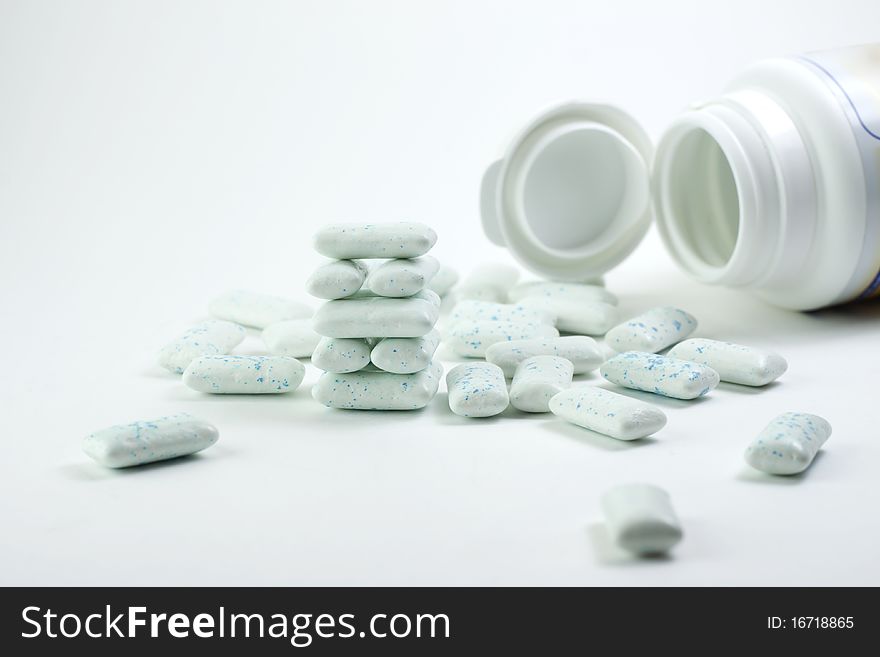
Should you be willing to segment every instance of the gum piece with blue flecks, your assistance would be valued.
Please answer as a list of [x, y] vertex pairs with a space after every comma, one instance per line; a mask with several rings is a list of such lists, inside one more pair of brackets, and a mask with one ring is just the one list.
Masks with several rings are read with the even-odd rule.
[[613, 305], [618, 305], [617, 297], [600, 285], [594, 284], [572, 283], [545, 281], [528, 281], [515, 286], [509, 291], [509, 299], [513, 302], [520, 301], [528, 297], [541, 297], [549, 299], [565, 300], [572, 302], [592, 302], [597, 301]]
[[328, 407], [355, 410], [417, 410], [427, 405], [436, 394], [444, 370], [440, 362], [434, 362], [424, 370], [413, 374], [395, 374], [379, 371], [362, 371], [346, 374], [324, 373], [312, 388], [312, 395], [315, 400]]
[[221, 355], [223, 356], [206, 356], [195, 359], [183, 373], [183, 383], [190, 388], [199, 392], [217, 394], [274, 394], [292, 392], [301, 384], [305, 374], [305, 366], [293, 357], [281, 356]]
[[371, 346], [367, 339], [361, 338], [329, 338], [325, 337], [320, 340], [313, 353], [311, 360], [312, 364], [324, 371], [334, 373], [348, 373], [361, 370], [370, 363]]
[[226, 354], [242, 342], [246, 334], [244, 327], [229, 321], [221, 320], [207, 320], [192, 327], [179, 337], [164, 346], [160, 351], [158, 357], [158, 364], [164, 368], [176, 374], [182, 374], [193, 360], [201, 356]]
[[365, 264], [357, 260], [335, 260], [319, 266], [311, 275], [306, 284], [306, 289], [309, 294], [318, 298], [331, 300], [349, 297], [361, 290], [369, 270]]
[[605, 335], [606, 344], [616, 352], [637, 351], [656, 353], [687, 338], [697, 327], [697, 320], [687, 312], [674, 307], [659, 307], [650, 310], [611, 329]]
[[832, 431], [831, 425], [822, 417], [806, 413], [788, 412], [778, 416], [769, 423], [745, 451], [745, 460], [753, 468], [774, 475], [794, 475], [802, 472], [810, 466], [819, 450], [831, 435]]
[[506, 377], [513, 377], [520, 363], [533, 356], [556, 356], [572, 362], [574, 374], [582, 374], [595, 370], [604, 360], [599, 346], [593, 338], [585, 336], [565, 336], [557, 338], [514, 340], [494, 344], [486, 350], [486, 360], [501, 367]]
[[727, 342], [698, 338], [685, 340], [674, 347], [668, 352], [669, 356], [699, 363], [706, 365], [717, 371], [722, 381], [749, 386], [764, 386], [779, 378], [787, 369], [788, 365], [783, 357], [775, 353], [743, 345]]
[[433, 247], [437, 239], [436, 233], [426, 225], [416, 222], [391, 222], [387, 223], [344, 223], [328, 225], [317, 232], [314, 238], [314, 249], [326, 257], [340, 259], [379, 258], [413, 258], [424, 255]]
[[509, 404], [509, 397], [504, 374], [498, 366], [484, 362], [459, 364], [447, 373], [448, 403], [453, 413], [464, 417], [477, 418], [494, 416], [504, 411]]
[[530, 308], [521, 304], [506, 304], [470, 299], [457, 302], [450, 314], [450, 321], [454, 323], [460, 321], [501, 321], [519, 323], [523, 322], [528, 323], [553, 325], [556, 320], [555, 314], [543, 309]]
[[410, 374], [423, 370], [431, 364], [435, 352], [440, 342], [440, 334], [436, 329], [421, 338], [384, 338], [375, 345], [370, 353], [370, 362], [383, 371], [399, 374]]
[[600, 374], [608, 381], [626, 388], [643, 391], [678, 399], [691, 400], [706, 394], [717, 386], [720, 380], [717, 372], [706, 366], [693, 362], [645, 352], [629, 351], [615, 356], [601, 365]]
[[535, 413], [549, 413], [549, 400], [554, 396], [571, 385], [573, 373], [573, 367], [571, 362], [565, 359], [554, 356], [534, 356], [520, 363], [512, 380], [509, 397], [511, 405], [520, 411]]
[[387, 297], [404, 297], [411, 296], [423, 290], [439, 269], [439, 263], [434, 257], [426, 255], [418, 258], [398, 259], [389, 260], [374, 268], [367, 277], [365, 286], [376, 295]]
[[129, 424], [117, 425], [93, 433], [83, 439], [82, 448], [86, 454], [99, 463], [109, 468], [123, 468], [190, 455], [205, 449], [217, 442], [219, 433], [212, 424], [185, 413], [181, 413], [151, 420], [136, 421]]
[[286, 320], [308, 318], [312, 316], [312, 309], [305, 304], [294, 300], [245, 290], [231, 290], [212, 300], [209, 305], [209, 312], [213, 317], [260, 329], [264, 328], [273, 323]]
[[549, 406], [552, 413], [578, 426], [624, 441], [635, 440], [648, 436], [662, 429], [667, 420], [665, 414], [658, 408], [623, 395], [595, 387], [577, 387], [563, 391], [551, 398]]
[[458, 355], [469, 357], [483, 357], [489, 347], [496, 343], [517, 340], [558, 337], [559, 333], [557, 329], [550, 324], [521, 322], [491, 321], [459, 321], [452, 326], [444, 338], [444, 343]]

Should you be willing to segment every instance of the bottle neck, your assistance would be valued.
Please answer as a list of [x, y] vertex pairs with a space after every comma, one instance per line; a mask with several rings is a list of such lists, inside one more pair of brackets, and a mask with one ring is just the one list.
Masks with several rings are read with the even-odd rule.
[[668, 249], [682, 267], [702, 282], [753, 288], [776, 284], [797, 274], [804, 263], [812, 237], [810, 217], [815, 215], [815, 197], [807, 198], [814, 188], [809, 159], [799, 132], [785, 111], [765, 95], [748, 90], [727, 95], [681, 115], [671, 126], [658, 145], [654, 166], [653, 189], [655, 217]]

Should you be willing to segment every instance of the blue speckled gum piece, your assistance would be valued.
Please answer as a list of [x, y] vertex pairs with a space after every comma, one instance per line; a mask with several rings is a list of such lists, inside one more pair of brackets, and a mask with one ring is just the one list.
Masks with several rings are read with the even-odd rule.
[[822, 417], [806, 413], [788, 412], [775, 417], [749, 446], [745, 453], [745, 460], [751, 466], [766, 473], [778, 475], [793, 475], [804, 471], [810, 466], [819, 450], [831, 435], [832, 429], [830, 424]]

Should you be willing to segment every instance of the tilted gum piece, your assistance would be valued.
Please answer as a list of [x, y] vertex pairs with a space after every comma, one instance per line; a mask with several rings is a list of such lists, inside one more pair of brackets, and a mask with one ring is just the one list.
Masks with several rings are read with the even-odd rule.
[[534, 356], [523, 361], [518, 367], [512, 381], [510, 392], [510, 404], [523, 412], [542, 413], [549, 412], [549, 400], [554, 396], [571, 385], [573, 370], [572, 363], [565, 359], [554, 356]]
[[325, 338], [321, 339], [313, 353], [311, 361], [313, 365], [325, 371], [335, 373], [348, 373], [358, 371], [367, 366], [370, 362], [371, 345], [365, 338]]
[[501, 287], [508, 289], [516, 283], [520, 275], [518, 268], [502, 263], [488, 263], [476, 266], [469, 274], [463, 284], [479, 286], [486, 285]]
[[297, 301], [275, 296], [243, 290], [232, 290], [212, 300], [209, 305], [209, 313], [216, 318], [235, 322], [243, 325], [261, 329], [273, 323], [291, 319], [308, 318], [312, 316], [312, 310], [306, 305]]
[[316, 332], [324, 336], [342, 338], [361, 338], [377, 336], [390, 337], [420, 337], [428, 333], [434, 326], [439, 316], [439, 307], [425, 298], [412, 296], [403, 298], [371, 297], [362, 297], [329, 301], [319, 308], [315, 315], [313, 327]]
[[507, 293], [505, 289], [493, 286], [483, 286], [465, 285], [463, 284], [456, 287], [454, 293], [454, 298], [459, 301], [464, 300], [476, 300], [497, 303], [507, 303]]
[[365, 264], [357, 260], [335, 260], [319, 266], [307, 280], [306, 289], [309, 294], [318, 298], [331, 300], [348, 297], [357, 292], [361, 289], [368, 274], [368, 269]]
[[442, 303], [442, 300], [438, 294], [431, 290], [426, 288], [411, 297], [411, 298], [424, 300], [434, 305], [439, 309]]
[[639, 556], [659, 555], [667, 552], [682, 539], [683, 533], [667, 492], [659, 487], [648, 484], [627, 484], [616, 486], [605, 493], [601, 499], [601, 505], [605, 519], [605, 526], [612, 541], [624, 550]]
[[445, 296], [449, 293], [459, 280], [459, 275], [457, 271], [447, 265], [441, 264], [439, 270], [429, 282], [427, 288], [433, 291], [441, 297]]
[[548, 324], [493, 321], [459, 321], [453, 325], [443, 340], [457, 355], [472, 357], [483, 357], [489, 347], [496, 343], [517, 340], [558, 337], [558, 330]]
[[314, 238], [314, 249], [326, 257], [340, 259], [377, 258], [414, 258], [425, 254], [433, 247], [437, 239], [436, 233], [426, 225], [416, 222], [391, 222], [387, 223], [344, 223], [328, 225], [317, 232]]
[[490, 263], [476, 267], [456, 289], [456, 299], [461, 300], [471, 299], [501, 303], [507, 302], [509, 289], [515, 284], [519, 277], [519, 270], [512, 266], [500, 263]]
[[656, 353], [688, 337], [697, 327], [697, 320], [690, 314], [680, 309], [672, 307], [659, 307], [650, 310], [611, 329], [605, 334], [605, 343], [616, 352], [637, 351]]
[[566, 336], [554, 338], [517, 340], [495, 343], [487, 349], [485, 355], [486, 360], [499, 366], [508, 378], [513, 377], [518, 366], [522, 361], [533, 356], [549, 355], [563, 358], [573, 363], [573, 374], [583, 374], [594, 370], [600, 366], [604, 358], [599, 346], [594, 339], [586, 336]]
[[678, 399], [691, 400], [706, 394], [719, 384], [719, 375], [715, 370], [695, 362], [644, 352], [628, 351], [611, 358], [601, 365], [600, 374], [608, 381], [626, 388], [643, 391]]
[[515, 286], [509, 291], [509, 299], [513, 302], [519, 301], [527, 297], [533, 297], [537, 296], [556, 299], [563, 299], [571, 301], [598, 301], [616, 306], [618, 302], [617, 297], [600, 285], [543, 281], [528, 281]]
[[244, 327], [229, 321], [221, 320], [206, 320], [189, 329], [179, 337], [164, 346], [160, 351], [158, 357], [158, 364], [164, 368], [176, 374], [181, 374], [194, 359], [201, 356], [226, 354], [242, 342], [246, 334]]
[[181, 413], [151, 420], [137, 421], [129, 424], [113, 426], [93, 433], [83, 439], [82, 446], [85, 453], [100, 464], [112, 468], [122, 468], [189, 455], [209, 447], [218, 441], [218, 431], [213, 425], [185, 413]]
[[457, 365], [446, 376], [449, 406], [453, 413], [465, 417], [478, 418], [494, 416], [504, 411], [510, 403], [505, 379], [502, 370], [491, 363], [477, 362]]
[[387, 297], [406, 297], [411, 296], [423, 290], [439, 269], [439, 262], [431, 256], [426, 255], [418, 258], [389, 260], [376, 267], [369, 273], [365, 284], [376, 295]]
[[831, 435], [832, 431], [831, 425], [822, 417], [806, 413], [788, 412], [776, 417], [757, 437], [745, 451], [745, 461], [754, 468], [770, 474], [779, 475], [793, 475], [804, 471], [810, 466], [819, 450]]
[[554, 313], [541, 309], [529, 308], [521, 304], [505, 304], [476, 300], [462, 300], [455, 305], [450, 314], [451, 322], [466, 321], [502, 321], [518, 323], [520, 322], [536, 324], [554, 324], [556, 317]]
[[292, 392], [301, 384], [305, 374], [305, 366], [293, 357], [284, 356], [221, 355], [196, 358], [183, 373], [183, 383], [190, 388], [199, 392], [218, 394], [272, 394]]
[[345, 374], [324, 373], [311, 389], [313, 398], [327, 407], [357, 410], [415, 410], [425, 407], [436, 394], [443, 371], [442, 365], [438, 362], [434, 362], [428, 368], [413, 374], [395, 374], [384, 372], [371, 372], [363, 371]]
[[424, 336], [419, 338], [386, 338], [378, 342], [373, 348], [370, 354], [370, 361], [378, 368], [388, 372], [400, 374], [409, 374], [423, 370], [431, 364], [433, 356], [440, 342], [440, 333], [435, 329]]
[[598, 301], [577, 300], [561, 297], [530, 296], [520, 300], [520, 305], [530, 308], [543, 310], [556, 316], [555, 327], [561, 331], [583, 335], [599, 336], [605, 334], [618, 320], [617, 308], [609, 303]]
[[668, 352], [668, 356], [696, 362], [710, 367], [718, 373], [722, 381], [743, 385], [759, 387], [766, 385], [777, 379], [787, 370], [788, 364], [782, 356], [772, 352], [728, 342], [697, 338], [686, 340], [676, 345]]
[[310, 358], [321, 338], [313, 329], [311, 319], [299, 319], [297, 320], [288, 320], [271, 324], [262, 331], [261, 337], [270, 353], [281, 356], [290, 356], [296, 358]]
[[556, 415], [572, 423], [590, 430], [621, 440], [634, 440], [648, 436], [662, 429], [666, 422], [666, 416], [660, 409], [623, 395], [595, 387], [576, 387], [561, 392], [550, 399], [550, 410]]

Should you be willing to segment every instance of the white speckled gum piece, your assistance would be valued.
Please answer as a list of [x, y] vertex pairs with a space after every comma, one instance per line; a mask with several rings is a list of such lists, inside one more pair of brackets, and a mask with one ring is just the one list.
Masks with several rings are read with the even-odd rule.
[[487, 263], [475, 267], [469, 274], [464, 283], [470, 285], [479, 286], [488, 285], [508, 289], [515, 284], [519, 278], [520, 273], [517, 268], [507, 264], [501, 263]]
[[573, 300], [569, 298], [562, 298], [538, 296], [522, 298], [519, 303], [527, 308], [540, 309], [556, 316], [555, 327], [561, 331], [582, 335], [598, 336], [603, 335], [618, 321], [617, 307], [602, 301]]
[[557, 338], [514, 340], [496, 343], [486, 350], [485, 356], [486, 360], [501, 367], [506, 377], [513, 377], [519, 364], [524, 360], [534, 356], [557, 356], [572, 362], [574, 374], [583, 374], [594, 370], [600, 366], [604, 358], [599, 346], [594, 339], [586, 336], [566, 336]]
[[515, 286], [509, 291], [509, 301], [514, 302], [520, 301], [528, 297], [540, 297], [563, 300], [574, 302], [590, 302], [597, 301], [617, 306], [618, 301], [617, 297], [603, 287], [599, 285], [545, 281], [528, 281]]
[[549, 412], [549, 400], [554, 396], [571, 385], [573, 373], [573, 367], [571, 362], [565, 359], [554, 356], [535, 356], [525, 360], [519, 365], [513, 378], [510, 390], [510, 404], [521, 411], [535, 413], [544, 413]]
[[555, 323], [556, 317], [555, 313], [539, 308], [531, 308], [521, 304], [505, 304], [475, 300], [462, 300], [455, 305], [450, 314], [450, 322], [467, 321], [502, 321], [518, 323], [545, 324], [551, 325]]
[[247, 326], [261, 329], [273, 323], [286, 320], [308, 318], [312, 316], [312, 309], [305, 304], [294, 300], [243, 290], [232, 290], [221, 295], [210, 302], [209, 311], [213, 317], [238, 323]]
[[576, 387], [561, 392], [550, 399], [550, 409], [552, 413], [576, 425], [621, 440], [634, 440], [648, 436], [662, 429], [667, 420], [665, 414], [657, 408], [626, 396], [595, 387]]
[[680, 309], [672, 307], [659, 307], [650, 310], [611, 329], [605, 334], [605, 342], [610, 348], [619, 353], [627, 351], [639, 351], [656, 353], [688, 337], [698, 326], [697, 320], [690, 314]]
[[346, 374], [324, 373], [312, 388], [312, 395], [314, 399], [327, 407], [356, 410], [415, 410], [425, 407], [436, 394], [444, 370], [440, 362], [434, 362], [428, 368], [413, 374], [394, 374], [380, 371], [372, 372], [363, 371]]
[[504, 411], [510, 403], [505, 378], [500, 368], [490, 363], [481, 362], [458, 364], [448, 372], [446, 378], [449, 406], [453, 413], [464, 417], [479, 418], [497, 415]]
[[378, 368], [385, 371], [398, 374], [410, 374], [423, 370], [431, 364], [435, 352], [440, 342], [440, 334], [436, 329], [419, 338], [386, 338], [378, 342], [373, 348], [370, 355], [370, 361]]
[[616, 486], [604, 493], [600, 502], [605, 520], [605, 525], [611, 540], [621, 548], [638, 556], [646, 556], [664, 554], [681, 541], [683, 534], [680, 523], [673, 509], [669, 495], [665, 490], [651, 484], [625, 484]]
[[496, 343], [517, 340], [551, 338], [559, 336], [558, 331], [553, 325], [518, 322], [488, 321], [461, 321], [452, 325], [444, 339], [444, 343], [458, 355], [469, 357], [483, 357], [489, 347]]
[[831, 425], [822, 417], [810, 414], [794, 412], [788, 412], [778, 416], [768, 424], [746, 450], [745, 455], [746, 462], [755, 469], [774, 475], [794, 475], [802, 472], [810, 466], [819, 450], [832, 433]]
[[386, 223], [344, 223], [328, 225], [317, 232], [314, 238], [314, 246], [316, 251], [325, 256], [338, 259], [379, 258], [412, 258], [424, 255], [433, 247], [437, 239], [436, 233], [426, 225], [416, 222], [390, 222]]
[[419, 292], [411, 297], [415, 299], [421, 299], [427, 301], [439, 309], [442, 303], [442, 300], [438, 294], [433, 291], [429, 289], [424, 289]]
[[369, 271], [365, 264], [357, 260], [335, 260], [319, 266], [307, 280], [306, 289], [309, 294], [318, 298], [331, 300], [349, 297], [361, 289]]
[[782, 356], [772, 352], [733, 343], [698, 338], [686, 340], [676, 345], [668, 352], [668, 356], [696, 362], [712, 368], [718, 373], [722, 381], [743, 385], [759, 387], [764, 386], [779, 378], [787, 370], [788, 364]]
[[520, 274], [517, 268], [501, 263], [490, 263], [476, 267], [456, 289], [456, 299], [460, 301], [469, 299], [500, 303], [505, 303], [508, 299], [508, 292], [518, 279]]
[[483, 286], [465, 285], [463, 284], [455, 288], [455, 299], [460, 301], [463, 300], [476, 300], [494, 303], [505, 303], [507, 300], [507, 293], [505, 289], [493, 286]]
[[456, 270], [442, 263], [438, 271], [429, 282], [427, 288], [434, 292], [441, 297], [445, 296], [449, 293], [459, 280], [459, 275]]
[[365, 284], [374, 294], [386, 297], [406, 297], [411, 296], [423, 290], [439, 269], [439, 262], [431, 256], [426, 255], [418, 258], [388, 260], [370, 271]]
[[197, 357], [208, 355], [220, 355], [228, 353], [243, 341], [246, 334], [244, 327], [235, 323], [223, 320], [206, 320], [192, 327], [179, 337], [164, 346], [160, 351], [157, 359], [160, 366], [176, 374], [182, 374], [188, 365]]
[[646, 352], [630, 351], [614, 356], [601, 365], [600, 374], [610, 382], [626, 388], [648, 392], [668, 397], [685, 400], [691, 400], [706, 394], [717, 386], [720, 380], [717, 372], [709, 367], [693, 362]]
[[204, 450], [218, 441], [218, 430], [209, 423], [185, 413], [181, 413], [160, 418], [113, 426], [93, 433], [83, 439], [82, 448], [87, 455], [102, 465], [112, 468], [124, 468], [188, 455]]
[[420, 337], [428, 333], [434, 326], [439, 316], [439, 306], [424, 297], [389, 298], [385, 297], [362, 297], [329, 301], [319, 308], [314, 317], [313, 327], [316, 332], [324, 336], [342, 338], [361, 338], [377, 336], [390, 337]]
[[311, 361], [313, 365], [327, 372], [336, 373], [348, 373], [361, 370], [370, 363], [371, 344], [368, 340], [361, 338], [329, 338], [325, 337], [320, 340], [313, 353]]
[[206, 356], [195, 359], [183, 373], [183, 384], [198, 392], [217, 394], [272, 394], [292, 392], [301, 384], [305, 374], [305, 366], [293, 357], [283, 356], [223, 355], [219, 356]]
[[312, 328], [312, 321], [308, 319], [300, 319], [296, 320], [288, 320], [271, 324], [262, 331], [261, 338], [271, 354], [281, 356], [290, 356], [296, 358], [310, 358], [321, 338]]

